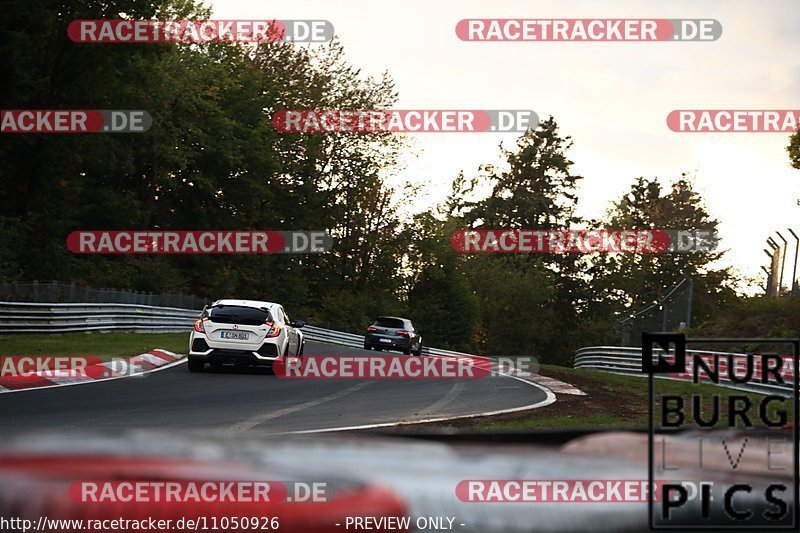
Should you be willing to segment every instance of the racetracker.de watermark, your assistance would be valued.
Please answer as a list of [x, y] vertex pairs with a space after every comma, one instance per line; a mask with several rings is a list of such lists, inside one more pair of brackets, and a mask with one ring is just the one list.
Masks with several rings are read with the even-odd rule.
[[800, 110], [673, 110], [668, 115], [666, 120], [668, 128], [674, 132], [721, 133], [745, 133], [749, 132], [770, 133], [794, 133], [800, 125]]
[[184, 43], [236, 42], [258, 43], [297, 42], [321, 43], [331, 41], [335, 32], [332, 23], [326, 20], [132, 20], [75, 20], [68, 27], [68, 36], [72, 41], [80, 43], [161, 43], [165, 42]]
[[148, 365], [134, 358], [103, 358], [95, 356], [69, 355], [20, 355], [18, 356], [0, 356], [0, 378], [58, 378], [62, 377], [99, 379], [112, 377], [141, 375]]
[[0, 110], [0, 133], [95, 133], [99, 132], [120, 133], [140, 133], [148, 131], [152, 125], [152, 118], [148, 112], [143, 110]]
[[67, 237], [66, 244], [70, 252], [78, 254], [266, 254], [289, 253], [324, 253], [330, 251], [333, 245], [332, 238], [328, 233], [321, 231], [149, 231], [94, 231], [82, 230], [71, 232]]
[[457, 37], [463, 41], [485, 41], [489, 42], [506, 41], [569, 41], [588, 42], [621, 41], [649, 42], [656, 41], [714, 41], [722, 35], [722, 24], [715, 19], [601, 19], [463, 19], [458, 22], [455, 29]]
[[93, 504], [128, 503], [132, 504], [153, 503], [259, 503], [275, 502], [296, 503], [317, 503], [330, 501], [335, 495], [330, 483], [319, 481], [217, 481], [209, 480], [197, 481], [175, 480], [153, 480], [131, 479], [129, 480], [83, 480], [73, 482], [67, 491], [72, 501], [83, 504]]
[[451, 238], [452, 247], [457, 251], [463, 253], [654, 253], [677, 252], [710, 252], [715, 250], [719, 239], [714, 232], [701, 230], [462, 230], [453, 234]]
[[313, 379], [335, 379], [340, 378], [375, 379], [410, 378], [416, 379], [459, 378], [482, 378], [491, 374], [491, 363], [487, 358], [466, 356], [454, 357], [370, 356], [307, 356], [299, 358], [288, 358], [275, 361], [274, 371], [277, 376], [284, 378]]
[[373, 133], [402, 132], [410, 133], [423, 132], [454, 133], [473, 132], [520, 132], [537, 128], [539, 121], [538, 115], [532, 110], [277, 110], [272, 117], [272, 122], [276, 130], [285, 133]]
[[[462, 502], [475, 503], [590, 503], [627, 503], [648, 501], [650, 483], [646, 480], [618, 480], [613, 479], [593, 480], [589, 479], [549, 480], [498, 480], [483, 479], [479, 480], [463, 480], [458, 483], [455, 490], [457, 498]], [[658, 486], [663, 482], [658, 481], [653, 486], [655, 495], [659, 494]]]

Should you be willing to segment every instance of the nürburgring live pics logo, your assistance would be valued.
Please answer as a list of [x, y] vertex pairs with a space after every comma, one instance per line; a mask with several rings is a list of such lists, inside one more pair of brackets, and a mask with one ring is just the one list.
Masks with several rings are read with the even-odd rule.
[[[651, 488], [657, 478], [659, 495], [650, 490], [648, 498], [650, 529], [712, 530], [751, 529], [763, 530], [798, 529], [798, 408], [798, 383], [797, 368], [800, 339], [688, 339], [680, 333], [642, 333], [642, 371], [648, 374], [649, 420], [648, 480]], [[702, 344], [754, 346], [773, 345], [792, 348], [791, 355], [715, 352], [687, 350], [687, 343]], [[682, 388], [671, 387], [658, 395], [654, 389], [654, 376], [691, 379], [691, 394], [673, 392]], [[707, 383], [718, 384], [734, 389], [708, 388]], [[751, 394], [760, 390], [764, 395]]]

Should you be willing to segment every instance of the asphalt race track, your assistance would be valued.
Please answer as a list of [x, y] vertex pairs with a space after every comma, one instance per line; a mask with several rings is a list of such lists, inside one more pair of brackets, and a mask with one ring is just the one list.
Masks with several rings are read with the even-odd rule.
[[[197, 373], [189, 373], [184, 362], [174, 367], [137, 377], [87, 384], [0, 394], [0, 426], [5, 434], [41, 430], [69, 431], [150, 429], [183, 431], [208, 430], [252, 435], [319, 430], [375, 424], [384, 424], [472, 414], [529, 406], [547, 400], [547, 394], [539, 387], [510, 377], [494, 375], [477, 379], [281, 379], [264, 370], [225, 368]], [[377, 352], [308, 342], [305, 348], [306, 355], [363, 355], [380, 356]]]

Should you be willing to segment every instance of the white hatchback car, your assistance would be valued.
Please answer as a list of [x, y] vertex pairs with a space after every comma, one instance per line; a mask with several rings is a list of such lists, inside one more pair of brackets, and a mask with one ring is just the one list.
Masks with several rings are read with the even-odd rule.
[[281, 305], [270, 302], [250, 300], [219, 300], [204, 309], [199, 320], [195, 322], [189, 341], [189, 351], [187, 362], [189, 371], [196, 372], [202, 371], [206, 363], [216, 366], [228, 363], [244, 366], [251, 365], [272, 366], [275, 361], [281, 357], [294, 356], [303, 356], [304, 336], [300, 329], [306, 324], [302, 321], [291, 321]]

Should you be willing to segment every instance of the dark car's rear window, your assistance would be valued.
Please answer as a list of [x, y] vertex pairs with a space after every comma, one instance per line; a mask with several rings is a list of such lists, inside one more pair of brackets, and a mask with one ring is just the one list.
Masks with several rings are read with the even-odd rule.
[[213, 307], [209, 310], [209, 316], [210, 320], [216, 323], [231, 324], [254, 325], [260, 325], [267, 321], [270, 317], [270, 312], [256, 308], [241, 306], [227, 306]]
[[373, 325], [379, 327], [402, 329], [404, 326], [403, 320], [392, 318], [382, 317], [378, 317], [375, 321]]

